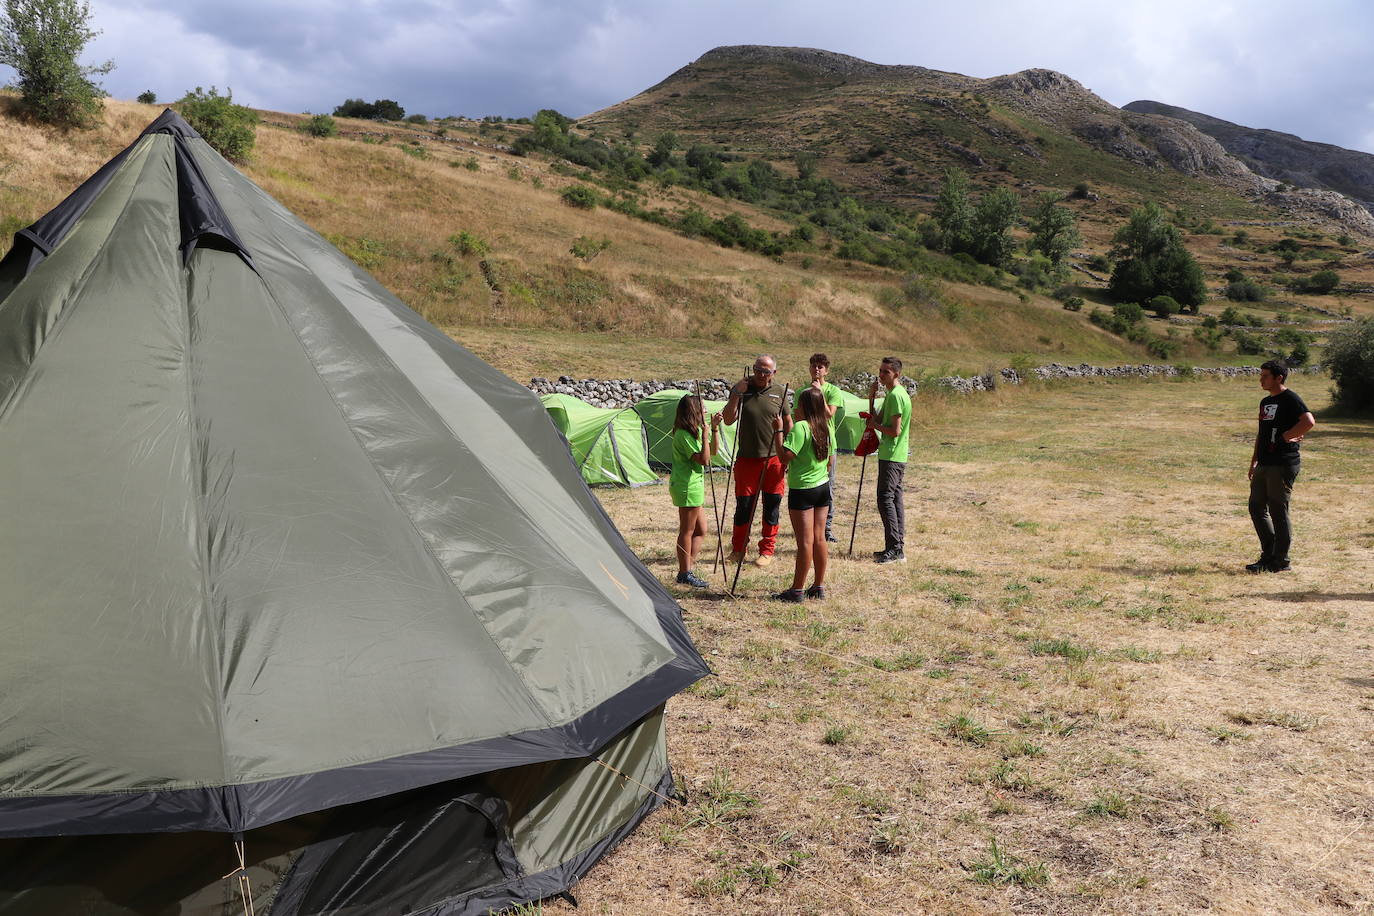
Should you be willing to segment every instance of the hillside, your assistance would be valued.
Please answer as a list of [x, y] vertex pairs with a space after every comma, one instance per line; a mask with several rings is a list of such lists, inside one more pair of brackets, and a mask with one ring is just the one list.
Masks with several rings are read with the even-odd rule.
[[1139, 113], [1161, 115], [1187, 122], [1213, 138], [1256, 173], [1298, 187], [1334, 191], [1356, 200], [1367, 208], [1374, 209], [1374, 155], [1329, 144], [1305, 140], [1295, 135], [1274, 130], [1251, 128], [1191, 110], [1154, 101], [1142, 100], [1128, 103], [1123, 110]]
[[1038, 68], [985, 80], [913, 66], [882, 65], [816, 49], [740, 46], [715, 48], [635, 97], [583, 118], [580, 123], [593, 130], [626, 136], [671, 130], [700, 141], [784, 159], [803, 153], [819, 156], [828, 174], [886, 199], [918, 202], [947, 167], [959, 167], [992, 181], [1014, 180], [1064, 190], [1081, 180], [1110, 186], [1132, 200], [1153, 196], [1223, 217], [1253, 217], [1274, 206], [1303, 221], [1374, 235], [1374, 219], [1318, 199], [1273, 199], [1275, 183], [1254, 173], [1207, 134], [1175, 119], [1117, 109], [1064, 74]]
[[[897, 184], [894, 153], [817, 157], [837, 205], [886, 228], [869, 235], [902, 236], [906, 260], [854, 255], [839, 228], [812, 224], [803, 243], [798, 201], [755, 202], [658, 177], [629, 181], [542, 153], [515, 154], [526, 125], [449, 119], [422, 124], [339, 120], [341, 136], [322, 140], [300, 132], [306, 116], [264, 111], [249, 175], [430, 320], [516, 378], [563, 374], [645, 378], [732, 375], [758, 351], [771, 350], [790, 366], [822, 347], [844, 368], [868, 368], [879, 352], [903, 353], [922, 375], [968, 374], [999, 366], [1044, 362], [1134, 363], [1159, 360], [1146, 347], [1105, 331], [1087, 320], [1094, 304], [1102, 304], [1110, 237], [1140, 200], [1168, 202], [1218, 292], [1230, 267], [1276, 284], [1335, 265], [1343, 282], [1333, 295], [1281, 294], [1246, 309], [1276, 328], [1325, 317], [1309, 309], [1370, 309], [1374, 272], [1355, 243], [1272, 211], [1232, 189], [1105, 153], [1025, 113], [1046, 98], [998, 103], [1053, 79], [1043, 70], [995, 81], [987, 96], [959, 95], [970, 78], [913, 68], [896, 69], [933, 87], [928, 109], [953, 112], [946, 121], [921, 121], [912, 132], [937, 144], [911, 145], [934, 177], [952, 143], [972, 151], [969, 106], [985, 106], [1006, 124], [1035, 124], [1027, 155], [1040, 169], [1059, 169], [1041, 184], [993, 168], [971, 169], [982, 184], [1012, 181], [1026, 207], [1039, 189], [1066, 186], [1072, 164], [1090, 163], [1091, 194], [1072, 202], [1085, 237], [1070, 287], [1027, 284], [1014, 275], [924, 250], [908, 226], [921, 226], [933, 186], [910, 168]], [[158, 114], [160, 108], [110, 100], [98, 130], [64, 135], [19, 120], [11, 97], [0, 95], [0, 215], [4, 240], [57, 203]], [[736, 109], [746, 123], [726, 135], [723, 110], [692, 123], [672, 104], [660, 109], [638, 97], [623, 104], [645, 119], [670, 117], [684, 136], [722, 134], [733, 168], [744, 168], [749, 137], [787, 173], [797, 166], [779, 153], [793, 148], [782, 134], [763, 136], [749, 115], [775, 95], [791, 92], [797, 109], [830, 119], [834, 150], [870, 143], [873, 113], [867, 105], [806, 107], [797, 99], [873, 80], [874, 65], [813, 51], [831, 72], [766, 59], [761, 87], [753, 70], [742, 71]], [[1187, 321], [1150, 321], [1155, 336], [1169, 339], [1177, 360], [1198, 363], [1254, 362], [1227, 340], [1204, 346]], [[712, 220], [790, 244], [772, 253], [683, 229]], [[1075, 84], [1057, 85], [1052, 95], [1077, 98], [1095, 119], [1106, 105]], [[644, 126], [617, 149], [633, 159], [652, 147], [655, 134]], [[606, 135], [613, 117], [604, 112], [573, 131], [578, 136]], [[1287, 262], [1269, 248], [1289, 234], [1301, 238]], [[990, 142], [1010, 142], [1011, 130], [982, 125], [976, 133]], [[1054, 293], [1088, 299], [1084, 313], [1065, 312]], [[572, 207], [562, 195], [579, 188], [596, 202]], [[786, 125], [785, 106], [774, 105], [778, 131]], [[654, 89], [669, 102], [677, 90]], [[680, 84], [681, 71], [660, 86]]]

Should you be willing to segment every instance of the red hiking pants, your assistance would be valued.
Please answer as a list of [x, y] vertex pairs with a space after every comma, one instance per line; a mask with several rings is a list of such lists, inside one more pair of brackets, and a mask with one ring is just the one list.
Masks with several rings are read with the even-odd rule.
[[759, 553], [763, 555], [774, 555], [776, 548], [776, 538], [779, 528], [781, 502], [785, 487], [785, 471], [777, 456], [767, 458], [738, 458], [734, 464], [736, 504], [731, 541], [731, 551], [743, 553], [747, 548], [753, 503], [758, 492], [762, 471], [762, 499], [763, 517]]

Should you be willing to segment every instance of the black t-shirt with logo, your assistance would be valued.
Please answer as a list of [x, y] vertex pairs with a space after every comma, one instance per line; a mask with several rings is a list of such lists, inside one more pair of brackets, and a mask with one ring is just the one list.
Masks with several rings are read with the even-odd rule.
[[1293, 427], [1308, 409], [1300, 397], [1289, 388], [1280, 393], [1261, 399], [1259, 416], [1258, 463], [1262, 465], [1296, 464], [1300, 462], [1299, 443], [1284, 441], [1283, 434]]

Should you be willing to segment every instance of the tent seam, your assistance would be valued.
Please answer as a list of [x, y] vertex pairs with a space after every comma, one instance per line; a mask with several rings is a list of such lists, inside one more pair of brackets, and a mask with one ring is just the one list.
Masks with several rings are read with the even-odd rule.
[[[64, 306], [56, 322], [37, 348], [11, 391], [0, 405], [0, 422], [8, 417], [21, 392], [26, 388], [40, 352], [59, 336], [75, 309]], [[82, 288], [98, 262], [102, 261], [110, 242], [126, 218], [133, 195], [131, 194], [111, 226], [111, 230], [89, 261], [78, 280], [71, 285], [70, 289]], [[73, 234], [91, 208], [87, 207], [79, 219], [45, 257], [44, 261], [60, 248]], [[20, 281], [20, 286], [40, 267], [41, 262]], [[154, 157], [149, 156], [143, 166], [143, 170], [150, 168]], [[139, 178], [134, 180], [135, 187], [141, 177], [141, 171]], [[121, 169], [110, 176], [112, 180]]]
[[[281, 315], [330, 400], [379, 481], [389, 500], [415, 533], [420, 544], [444, 578], [457, 590], [458, 585], [435, 552], [430, 541], [418, 527], [411, 513], [401, 504], [397, 495], [369, 450], [361, 439], [355, 426], [341, 404], [281, 302], [264, 277], [255, 272], [266, 294]], [[478, 618], [481, 629], [509, 670], [525, 688], [525, 698], [530, 708], [549, 730], [560, 730], [569, 723], [556, 723], [533, 698], [534, 689], [524, 675], [519, 672], [484, 623]], [[328, 294], [358, 330], [366, 331], [343, 303], [322, 282], [319, 287]], [[417, 395], [435, 415], [441, 425], [456, 437], [456, 433], [440, 416], [432, 404], [416, 391]], [[406, 374], [379, 345], [377, 351], [384, 360], [404, 378]], [[279, 246], [283, 252], [288, 252], [302, 269], [313, 273], [287, 246]], [[274, 238], [277, 233], [269, 229]]]

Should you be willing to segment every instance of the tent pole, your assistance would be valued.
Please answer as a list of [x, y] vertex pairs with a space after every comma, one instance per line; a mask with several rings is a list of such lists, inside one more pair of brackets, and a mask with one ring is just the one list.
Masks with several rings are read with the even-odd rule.
[[[714, 575], [718, 562], [723, 575], [728, 575], [725, 556], [723, 549], [723, 522], [727, 511], [726, 505], [722, 504], [717, 520], [717, 530], [718, 540], [716, 556], [713, 560], [712, 571]], [[731, 489], [732, 477], [739, 450], [739, 437], [737, 425], [736, 444], [731, 456], [731, 463], [727, 471], [727, 479], [724, 492], [727, 505]], [[745, 379], [750, 375], [750, 369], [746, 368], [744, 374]]]
[[856, 494], [856, 504], [852, 520], [851, 531], [851, 538], [849, 543], [848, 556], [853, 556], [853, 552], [858, 516], [864, 481], [864, 477], [866, 470], [867, 454], [864, 454], [861, 469], [861, 474], [857, 493]]

